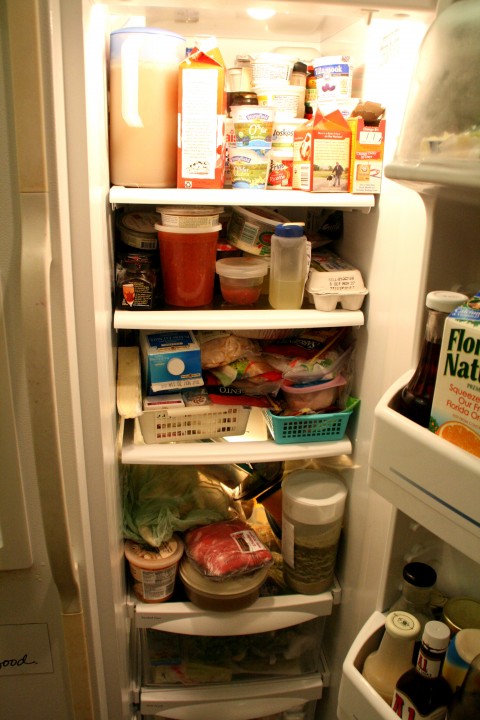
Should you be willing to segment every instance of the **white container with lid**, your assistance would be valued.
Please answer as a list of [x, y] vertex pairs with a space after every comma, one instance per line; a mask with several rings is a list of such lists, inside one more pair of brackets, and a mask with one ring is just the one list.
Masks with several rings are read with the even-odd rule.
[[192, 603], [203, 609], [216, 612], [221, 611], [233, 612], [247, 607], [257, 600], [260, 588], [267, 578], [269, 568], [263, 568], [247, 574], [225, 579], [220, 582], [207, 577], [197, 570], [186, 556], [180, 564], [179, 575], [188, 597]]
[[294, 64], [294, 59], [290, 56], [272, 52], [263, 52], [253, 56], [251, 61], [252, 77], [252, 85], [258, 85], [269, 81], [284, 80], [289, 82]]
[[216, 271], [220, 278], [220, 286], [223, 298], [227, 302], [234, 305], [252, 305], [259, 299], [261, 292], [264, 278], [267, 274], [269, 269], [268, 263], [263, 258], [252, 256], [244, 256], [242, 257], [234, 257], [217, 260], [216, 265]]
[[324, 592], [332, 583], [347, 494], [347, 488], [335, 472], [306, 469], [293, 472], [286, 476], [282, 484], [282, 550], [285, 580], [292, 589], [303, 594], [312, 594]]
[[148, 547], [130, 540], [125, 541], [125, 556], [129, 563], [130, 571], [134, 580], [133, 588], [136, 596], [142, 601], [146, 603], [162, 602], [170, 598], [173, 593], [179, 562], [183, 554], [184, 546], [180, 538], [174, 535], [169, 540], [164, 542], [157, 548]]

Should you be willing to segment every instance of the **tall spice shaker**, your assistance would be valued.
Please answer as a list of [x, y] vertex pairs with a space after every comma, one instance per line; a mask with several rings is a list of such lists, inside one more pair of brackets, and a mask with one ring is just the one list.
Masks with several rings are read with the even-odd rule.
[[425, 332], [420, 358], [416, 369], [409, 383], [397, 393], [392, 404], [396, 411], [423, 427], [428, 428], [432, 404], [445, 319], [455, 308], [468, 300], [467, 296], [460, 293], [447, 291], [433, 291], [428, 294], [426, 299], [427, 317]]
[[269, 304], [276, 309], [299, 309], [302, 304], [307, 271], [309, 262], [308, 251], [310, 246], [304, 233], [304, 223], [286, 223], [277, 225], [271, 237], [271, 253], [269, 291]]

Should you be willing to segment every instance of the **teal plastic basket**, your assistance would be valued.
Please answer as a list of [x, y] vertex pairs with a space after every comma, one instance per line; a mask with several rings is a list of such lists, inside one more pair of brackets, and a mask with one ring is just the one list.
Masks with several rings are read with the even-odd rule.
[[279, 416], [266, 409], [265, 414], [266, 421], [275, 442], [281, 444], [286, 444], [329, 441], [339, 440], [344, 437], [349, 420], [354, 410], [361, 400], [349, 396], [345, 410], [334, 413], [315, 414], [300, 416]]

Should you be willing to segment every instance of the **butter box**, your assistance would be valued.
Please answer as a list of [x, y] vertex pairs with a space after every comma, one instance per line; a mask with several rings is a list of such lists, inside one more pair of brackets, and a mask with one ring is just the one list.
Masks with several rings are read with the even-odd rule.
[[141, 352], [145, 394], [152, 395], [182, 388], [201, 386], [204, 384], [201, 369], [201, 357], [200, 348], [194, 337], [193, 333], [189, 331], [164, 331], [158, 332], [140, 331], [140, 348]]
[[386, 122], [385, 120], [381, 120], [374, 124], [366, 124], [362, 117], [354, 117], [347, 120], [352, 132], [349, 186], [349, 192], [360, 194], [380, 194], [382, 180]]
[[294, 132], [293, 171], [292, 189], [313, 192], [348, 192], [351, 136], [351, 129], [339, 109], [324, 115], [318, 108], [314, 120], [296, 128]]
[[480, 291], [464, 304], [458, 307], [446, 318], [442, 340], [430, 420], [429, 429], [440, 437], [462, 448], [476, 457], [480, 457]]

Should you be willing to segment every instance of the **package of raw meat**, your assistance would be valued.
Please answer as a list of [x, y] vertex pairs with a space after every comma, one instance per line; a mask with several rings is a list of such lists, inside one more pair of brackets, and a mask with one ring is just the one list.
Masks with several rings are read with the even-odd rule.
[[239, 519], [216, 522], [190, 530], [185, 535], [185, 550], [188, 557], [194, 566], [206, 576], [212, 579], [221, 580], [255, 571], [263, 567], [267, 567], [273, 563], [273, 556], [254, 531], [247, 523]]

